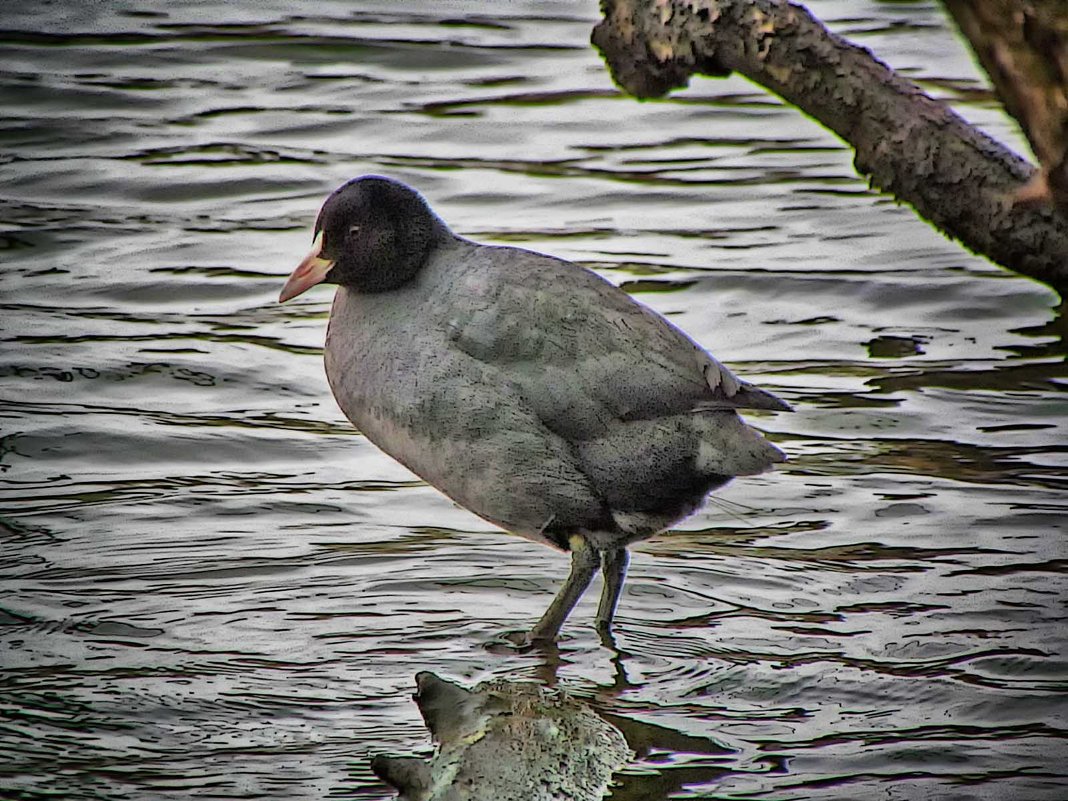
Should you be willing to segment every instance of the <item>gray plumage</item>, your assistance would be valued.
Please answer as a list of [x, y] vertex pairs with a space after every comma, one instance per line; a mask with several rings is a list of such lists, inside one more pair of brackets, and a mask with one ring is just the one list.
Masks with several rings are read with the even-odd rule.
[[461, 505], [509, 531], [539, 539], [549, 532], [602, 529], [626, 515], [650, 520], [622, 526], [628, 534], [651, 534], [692, 511], [709, 487], [731, 476], [760, 473], [782, 458], [781, 453], [740, 420], [733, 407], [758, 404], [774, 408], [770, 395], [743, 385], [677, 329], [609, 283], [577, 265], [516, 248], [482, 246], [456, 237], [439, 245], [416, 277], [392, 292], [365, 294], [340, 287], [334, 300], [327, 337], [325, 370], [340, 408], [370, 440]]
[[[615, 549], [667, 527], [695, 510], [708, 492], [734, 476], [759, 474], [786, 457], [736, 414], [738, 408], [789, 410], [773, 395], [738, 379], [675, 326], [607, 281], [576, 264], [518, 248], [484, 246], [454, 235], [411, 189], [383, 178], [362, 178], [343, 186], [325, 205], [316, 228], [324, 232], [320, 257], [333, 265], [326, 279], [340, 283], [330, 316], [325, 355], [328, 381], [343, 412], [372, 442], [468, 510], [512, 532], [567, 549], [578, 534], [596, 551]], [[377, 259], [345, 265], [348, 244], [365, 253], [379, 248]], [[406, 266], [396, 277], [385, 262], [401, 247]], [[367, 229], [389, 232], [363, 246], [340, 239], [369, 236]]]

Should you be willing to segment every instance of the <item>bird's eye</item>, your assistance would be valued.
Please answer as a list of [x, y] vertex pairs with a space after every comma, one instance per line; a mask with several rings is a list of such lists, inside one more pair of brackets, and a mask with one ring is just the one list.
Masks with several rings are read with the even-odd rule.
[[360, 225], [354, 225], [349, 228], [349, 234], [354, 235], [358, 234], [360, 230]]

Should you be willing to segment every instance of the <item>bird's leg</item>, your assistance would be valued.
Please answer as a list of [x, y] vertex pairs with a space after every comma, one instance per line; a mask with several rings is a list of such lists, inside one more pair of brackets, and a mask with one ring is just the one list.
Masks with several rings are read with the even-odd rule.
[[619, 597], [621, 593], [626, 574], [629, 558], [628, 551], [624, 546], [602, 551], [601, 556], [602, 561], [601, 566], [604, 584], [595, 620], [597, 629], [602, 636], [611, 639], [611, 625]]
[[528, 640], [532, 642], [554, 641], [563, 623], [590, 583], [600, 560], [600, 555], [582, 535], [572, 535], [569, 540], [571, 555], [571, 571], [564, 585], [557, 594], [546, 611], [530, 632]]

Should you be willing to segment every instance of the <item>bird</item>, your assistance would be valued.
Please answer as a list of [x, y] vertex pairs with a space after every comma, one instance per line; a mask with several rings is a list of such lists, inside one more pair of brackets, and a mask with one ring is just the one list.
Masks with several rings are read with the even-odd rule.
[[555, 643], [566, 619], [599, 570], [604, 579], [594, 627], [608, 641], [628, 565], [628, 546], [664, 530], [697, 511], [709, 493], [738, 476], [761, 474], [786, 459], [785, 454], [739, 416], [738, 409], [792, 411], [791, 406], [770, 392], [738, 378], [679, 328], [595, 272], [575, 263], [522, 248], [481, 244], [454, 233], [416, 190], [389, 176], [365, 175], [342, 184], [324, 202], [314, 225], [312, 248], [287, 279], [278, 298], [283, 303], [321, 283], [336, 285], [325, 338], [324, 359], [328, 384], [343, 414], [370, 442], [465, 509], [508, 532], [570, 553], [570, 574], [542, 616], [521, 639], [527, 645]]

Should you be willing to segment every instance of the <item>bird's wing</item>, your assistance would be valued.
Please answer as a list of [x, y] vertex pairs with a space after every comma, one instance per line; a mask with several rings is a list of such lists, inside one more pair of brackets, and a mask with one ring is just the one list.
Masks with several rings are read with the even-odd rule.
[[[742, 381], [670, 323], [599, 276], [574, 264], [515, 248], [482, 248], [471, 254], [454, 291], [460, 293], [446, 323], [453, 345], [468, 355], [497, 368], [503, 378], [516, 386], [548, 427], [571, 439], [596, 436], [614, 423], [716, 409], [755, 408], [786, 410], [790, 407], [770, 393]], [[505, 250], [509, 258], [498, 257]]]

